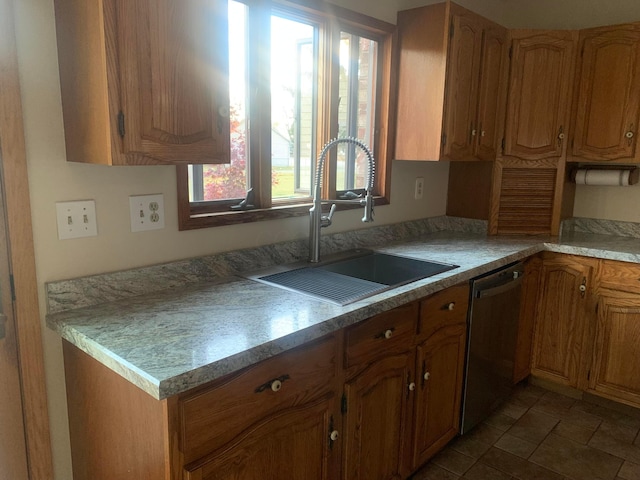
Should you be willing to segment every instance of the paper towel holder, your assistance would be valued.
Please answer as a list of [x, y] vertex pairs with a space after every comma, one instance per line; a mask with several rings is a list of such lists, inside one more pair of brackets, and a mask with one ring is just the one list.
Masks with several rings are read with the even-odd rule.
[[[570, 173], [570, 178], [571, 182], [576, 183], [576, 178], [579, 174], [579, 172], [586, 173], [590, 171], [611, 172], [617, 172], [621, 173], [629, 172], [628, 185], [632, 185], [637, 184], [640, 178], [640, 170], [638, 167], [631, 165], [626, 166], [620, 165], [584, 165], [572, 169]], [[612, 183], [611, 186], [617, 186], [617, 183]]]

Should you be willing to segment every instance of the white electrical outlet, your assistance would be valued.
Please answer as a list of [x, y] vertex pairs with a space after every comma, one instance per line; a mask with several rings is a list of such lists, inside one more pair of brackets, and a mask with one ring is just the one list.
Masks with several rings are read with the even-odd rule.
[[83, 237], [97, 236], [97, 222], [95, 208], [95, 201], [91, 200], [85, 201], [57, 202], [56, 206], [58, 233], [58, 238], [62, 240]]
[[163, 194], [152, 194], [154, 195], [129, 196], [130, 209], [131, 231], [136, 232], [151, 230], [160, 229], [165, 228], [164, 202]]
[[422, 177], [417, 177], [415, 181], [414, 199], [417, 200], [422, 199], [423, 197], [424, 182], [424, 178]]

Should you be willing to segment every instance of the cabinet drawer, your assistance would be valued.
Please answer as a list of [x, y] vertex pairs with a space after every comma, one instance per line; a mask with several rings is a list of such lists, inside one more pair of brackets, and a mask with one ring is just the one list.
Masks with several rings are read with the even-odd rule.
[[429, 337], [439, 329], [447, 326], [466, 323], [469, 300], [469, 285], [465, 283], [447, 289], [432, 295], [420, 302], [420, 313], [418, 330], [419, 334], [419, 341]]
[[603, 259], [600, 263], [600, 270], [598, 286], [608, 288], [636, 293], [640, 293], [640, 265], [632, 263], [612, 261]]
[[225, 444], [252, 425], [262, 423], [271, 415], [285, 408], [305, 403], [333, 391], [337, 368], [337, 339], [331, 336], [264, 361], [230, 376], [214, 385], [179, 399], [180, 445], [186, 464], [204, 456]]
[[362, 362], [368, 362], [380, 357], [402, 352], [408, 350], [413, 346], [418, 312], [418, 303], [412, 303], [375, 316], [347, 329], [345, 336], [346, 347], [345, 352], [345, 366], [350, 367]]

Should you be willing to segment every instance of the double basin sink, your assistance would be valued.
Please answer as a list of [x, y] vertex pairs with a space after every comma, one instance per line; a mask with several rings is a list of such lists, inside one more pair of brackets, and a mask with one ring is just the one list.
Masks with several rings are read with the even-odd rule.
[[303, 262], [276, 267], [246, 275], [250, 279], [310, 296], [341, 305], [345, 305], [402, 285], [438, 274], [458, 267], [459, 266], [372, 251], [364, 249], [358, 249], [327, 257], [322, 263], [314, 264]]

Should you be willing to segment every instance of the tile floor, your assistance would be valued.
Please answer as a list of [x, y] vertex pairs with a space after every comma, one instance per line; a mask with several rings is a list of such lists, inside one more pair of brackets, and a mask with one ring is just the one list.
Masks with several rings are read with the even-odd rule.
[[512, 396], [488, 419], [466, 435], [455, 439], [414, 476], [410, 480], [640, 480], [640, 410], [614, 404], [591, 403], [587, 400], [579, 400], [532, 385], [517, 386]]

